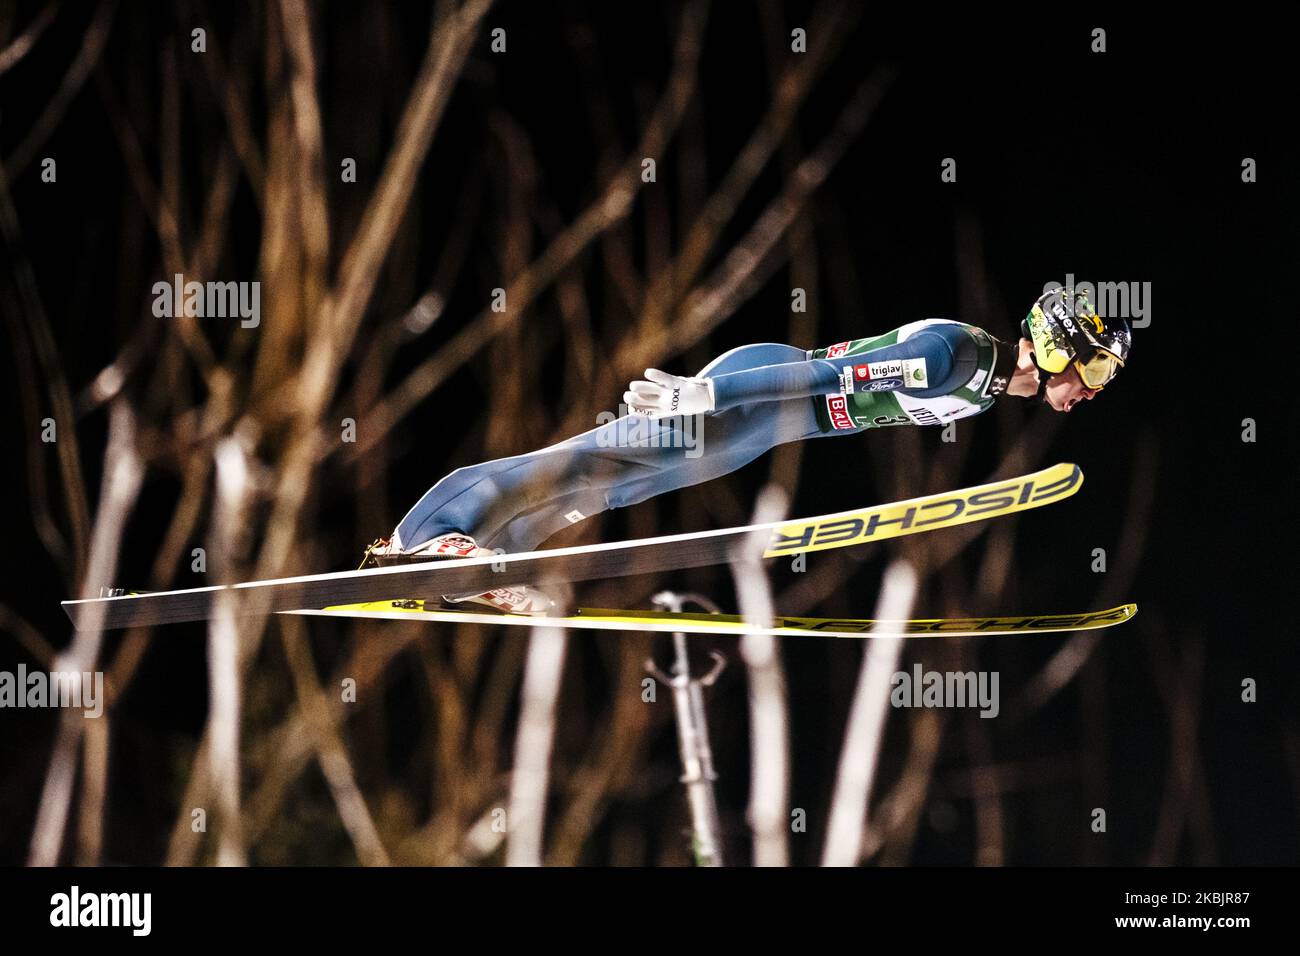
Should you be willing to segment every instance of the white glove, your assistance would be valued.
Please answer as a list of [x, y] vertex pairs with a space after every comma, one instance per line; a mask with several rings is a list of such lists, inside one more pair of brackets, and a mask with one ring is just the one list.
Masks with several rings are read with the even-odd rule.
[[632, 412], [654, 418], [677, 416], [690, 416], [713, 411], [715, 406], [713, 383], [710, 378], [690, 378], [672, 375], [656, 369], [646, 369], [645, 374], [649, 381], [639, 380], [630, 383], [630, 390], [624, 393], [624, 401]]

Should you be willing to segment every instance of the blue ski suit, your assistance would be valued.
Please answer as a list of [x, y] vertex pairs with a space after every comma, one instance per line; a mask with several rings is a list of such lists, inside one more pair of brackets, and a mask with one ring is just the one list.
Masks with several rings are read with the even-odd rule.
[[397, 526], [394, 545], [411, 551], [441, 533], [457, 531], [473, 535], [480, 545], [510, 553], [530, 551], [565, 526], [607, 510], [635, 504], [665, 492], [704, 482], [739, 469], [775, 446], [804, 439], [854, 434], [869, 428], [900, 424], [937, 424], [985, 411], [1007, 384], [1015, 351], [974, 326], [931, 318], [882, 335], [810, 351], [785, 344], [763, 343], [738, 347], [709, 362], [697, 375], [714, 379], [715, 411], [694, 420], [603, 416], [611, 419], [584, 433], [538, 451], [459, 468], [433, 485]]

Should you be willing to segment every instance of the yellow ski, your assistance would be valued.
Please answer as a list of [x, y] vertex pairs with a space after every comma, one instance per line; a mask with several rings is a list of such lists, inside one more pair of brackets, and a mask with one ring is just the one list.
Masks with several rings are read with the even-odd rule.
[[532, 627], [704, 634], [770, 634], [778, 636], [809, 636], [863, 638], [883, 633], [911, 637], [957, 637], [1067, 632], [1103, 629], [1127, 622], [1138, 613], [1136, 604], [1126, 604], [1103, 611], [1058, 615], [1030, 615], [937, 619], [915, 619], [893, 622], [870, 620], [779, 616], [771, 628], [750, 628], [740, 616], [591, 608], [581, 608], [570, 617], [539, 617], [452, 610], [417, 599], [333, 606], [322, 609], [282, 612], [301, 615], [433, 623], [468, 623]]

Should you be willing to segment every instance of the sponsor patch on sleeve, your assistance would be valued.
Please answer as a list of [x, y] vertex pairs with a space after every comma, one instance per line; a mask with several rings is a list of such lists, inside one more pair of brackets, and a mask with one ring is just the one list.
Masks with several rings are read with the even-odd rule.
[[860, 384], [859, 389], [864, 392], [877, 392], [890, 391], [904, 387], [904, 381], [900, 378], [885, 378], [868, 381]]
[[851, 341], [845, 341], [830, 346], [827, 350], [827, 357], [830, 358], [840, 357], [846, 353], [851, 345]]
[[852, 367], [853, 378], [859, 382], [888, 378], [903, 378], [905, 362], [900, 359], [863, 363]]
[[878, 361], [843, 367], [841, 375], [841, 392], [846, 395], [856, 392], [873, 392], [888, 391], [900, 388], [929, 388], [927, 362], [922, 358]]
[[829, 417], [832, 427], [837, 430], [852, 430], [855, 426], [847, 410], [847, 399], [841, 395], [826, 395], [826, 404]]
[[908, 388], [929, 388], [926, 362], [924, 358], [908, 359], [903, 361], [903, 379]]

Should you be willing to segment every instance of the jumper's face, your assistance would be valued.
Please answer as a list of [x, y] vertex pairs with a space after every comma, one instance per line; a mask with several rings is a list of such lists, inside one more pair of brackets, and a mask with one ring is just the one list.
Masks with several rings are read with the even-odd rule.
[[1098, 390], [1089, 388], [1084, 385], [1077, 370], [1073, 364], [1062, 372], [1051, 375], [1044, 394], [1044, 399], [1054, 410], [1068, 413], [1081, 402], [1090, 400], [1098, 394]]

